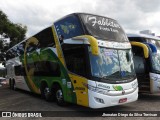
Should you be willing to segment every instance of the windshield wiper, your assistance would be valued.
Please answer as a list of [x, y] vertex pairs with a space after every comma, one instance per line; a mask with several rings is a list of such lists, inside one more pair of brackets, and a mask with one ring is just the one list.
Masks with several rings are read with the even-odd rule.
[[108, 76], [113, 76], [117, 77], [118, 76], [119, 78], [120, 74], [120, 71], [118, 71]]
[[101, 79], [108, 79], [108, 76], [102, 76]]
[[110, 75], [106, 76], [102, 76], [101, 80], [116, 80], [114, 81], [121, 80], [127, 80], [135, 77], [137, 75], [133, 73], [133, 74], [129, 72], [125, 71], [126, 72], [124, 76], [121, 75], [120, 71], [118, 71]]

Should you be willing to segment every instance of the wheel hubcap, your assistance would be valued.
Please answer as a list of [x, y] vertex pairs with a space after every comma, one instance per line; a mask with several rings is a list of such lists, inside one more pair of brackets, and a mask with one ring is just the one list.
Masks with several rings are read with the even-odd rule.
[[47, 97], [49, 93], [50, 92], [48, 87], [47, 86], [44, 90], [44, 94], [46, 98]]
[[62, 91], [60, 90], [58, 90], [56, 94], [56, 97], [58, 101], [62, 101], [63, 97]]
[[13, 84], [14, 89], [16, 89], [16, 86], [14, 82], [14, 86]]

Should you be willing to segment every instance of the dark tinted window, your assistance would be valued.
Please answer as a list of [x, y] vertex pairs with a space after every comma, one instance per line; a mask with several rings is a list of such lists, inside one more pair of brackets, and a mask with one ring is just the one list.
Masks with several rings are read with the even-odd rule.
[[[32, 37], [35, 37], [39, 41], [37, 45], [36, 45], [32, 43], [31, 42], [27, 48], [27, 52], [31, 52], [37, 49], [47, 47], [52, 47], [56, 44], [55, 43], [53, 36], [52, 29], [50, 26], [49, 28], [47, 28], [40, 32], [34, 36]], [[9, 50], [6, 55], [6, 58], [7, 60], [13, 58], [24, 54], [24, 51], [27, 40], [28, 40], [30, 39], [28, 39], [25, 41]]]
[[112, 19], [100, 16], [91, 15], [85, 14], [80, 14], [81, 17], [85, 27], [88, 32], [88, 33], [97, 38], [104, 40], [118, 41], [119, 42], [128, 41], [128, 39], [122, 28], [118, 23], [117, 21]]
[[50, 27], [48, 28], [47, 28], [35, 35], [34, 37], [38, 39], [39, 42], [38, 47], [41, 48], [46, 47], [50, 47], [54, 45], [55, 45], [54, 38], [53, 37], [52, 28]]
[[21, 75], [20, 70], [21, 72], [21, 66], [15, 66], [15, 74], [16, 76], [20, 76]]
[[15, 69], [15, 75], [18, 76], [26, 76], [25, 70], [24, 66], [20, 65], [14, 67]]
[[140, 37], [128, 37], [129, 41], [144, 42], [146, 42], [146, 40], [144, 38]]
[[47, 76], [50, 77], [48, 76], [56, 77], [60, 77], [61, 75], [60, 67], [58, 63], [57, 62], [45, 61], [41, 61], [37, 62], [28, 64], [28, 70], [32, 68], [34, 68], [34, 76]]
[[69, 16], [63, 19], [56, 22], [55, 23], [56, 30], [58, 34], [58, 36], [62, 35], [64, 38], [65, 39], [71, 38], [77, 36], [84, 34], [83, 31], [82, 27], [80, 23], [80, 21], [76, 15], [71, 15], [73, 16]]
[[15, 48], [8, 51], [7, 50], [6, 56], [6, 60], [12, 59], [13, 58], [17, 56], [16, 47]]
[[9, 50], [8, 52], [7, 50], [6, 56], [6, 60], [8, 60], [14, 57], [11, 52], [11, 50]]
[[25, 46], [25, 42], [23, 42], [17, 46], [17, 50], [16, 50], [18, 55], [23, 55], [24, 53]]
[[86, 76], [86, 63], [85, 48], [81, 45], [64, 45], [62, 46], [65, 59], [68, 70], [74, 73], [82, 76]]

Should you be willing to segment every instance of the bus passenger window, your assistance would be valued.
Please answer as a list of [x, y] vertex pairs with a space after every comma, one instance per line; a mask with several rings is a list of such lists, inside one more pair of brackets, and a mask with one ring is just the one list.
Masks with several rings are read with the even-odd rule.
[[83, 47], [79, 45], [75, 46], [77, 45], [66, 45], [65, 47], [68, 49], [63, 49], [65, 61], [68, 69], [69, 71], [82, 76], [86, 76], [86, 62], [85, 51], [84, 47]]
[[33, 63], [35, 64], [35, 68], [34, 75], [37, 76], [45, 76], [52, 77], [50, 76], [55, 77], [60, 77], [61, 75], [60, 67], [58, 63], [49, 61], [42, 61], [38, 62]]
[[15, 71], [15, 75], [18, 76], [26, 76], [25, 68], [21, 65], [16, 66], [14, 67]]
[[48, 69], [48, 74], [49, 76], [60, 77], [61, 75], [60, 67], [58, 63], [56, 62], [54, 62], [46, 61], [46, 66]]
[[15, 74], [16, 76], [20, 76], [21, 74], [21, 66], [20, 65], [18, 66], [13, 67], [15, 68]]
[[51, 47], [55, 45], [54, 37], [53, 36], [52, 29], [53, 28], [49, 27], [45, 29], [40, 32], [34, 36], [39, 42], [38, 47], [39, 48]]

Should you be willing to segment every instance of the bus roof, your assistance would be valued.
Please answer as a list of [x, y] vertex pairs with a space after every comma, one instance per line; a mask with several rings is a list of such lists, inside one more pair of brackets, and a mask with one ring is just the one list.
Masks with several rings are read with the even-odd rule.
[[117, 20], [114, 19], [109, 17], [95, 14], [88, 13], [76, 12], [77, 13], [72, 13], [67, 15], [60, 18], [55, 21], [54, 22], [54, 23], [59, 21], [60, 20], [61, 20], [69, 16], [74, 15], [86, 14], [87, 15], [95, 15], [96, 16], [103, 17], [117, 21]]
[[[57, 20], [53, 22], [53, 24], [61, 20], [73, 15], [77, 15], [78, 16], [82, 14], [89, 15], [93, 15], [101, 17], [103, 17], [113, 20], [117, 22], [116, 20], [108, 17], [94, 14], [86, 13], [76, 12], [78, 13], [72, 13], [60, 18], [61, 19], [57, 19]], [[52, 26], [48, 26], [47, 28], [43, 29], [35, 34], [23, 40], [10, 48], [5, 52], [7, 52], [14, 48], [20, 44], [26, 41], [30, 38], [34, 36], [40, 32]]]
[[[102, 17], [104, 17], [114, 20], [114, 19], [104, 16], [96, 15], [97, 14], [84, 13], [76, 12], [78, 13], [72, 13], [60, 18], [61, 19], [56, 19], [58, 20], [54, 21], [54, 23], [59, 21], [60, 20], [61, 20], [69, 16], [73, 15], [86, 14], [90, 15], [94, 15]], [[6, 52], [17, 46], [23, 42], [27, 41], [28, 39], [35, 35], [39, 33], [40, 31], [37, 32], [37, 33], [23, 40], [10, 48], [6, 51]], [[42, 32], [44, 29], [48, 29], [47, 28], [52, 26], [48, 26], [48, 27], [41, 30]], [[116, 20], [115, 19], [115, 21], [116, 21]]]
[[133, 33], [127, 33], [127, 37], [139, 37], [148, 38], [156, 40], [160, 40], [160, 38], [155, 36], [143, 34]]

